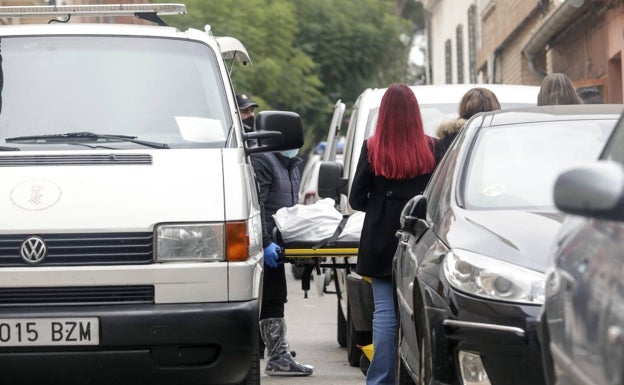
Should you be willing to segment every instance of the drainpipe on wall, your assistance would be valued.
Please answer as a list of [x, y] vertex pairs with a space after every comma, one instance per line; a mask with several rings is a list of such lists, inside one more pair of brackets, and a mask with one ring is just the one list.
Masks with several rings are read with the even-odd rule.
[[547, 73], [536, 68], [535, 63], [536, 54], [545, 47], [550, 40], [564, 27], [572, 20], [581, 7], [585, 4], [585, 0], [566, 0], [556, 8], [542, 23], [534, 33], [525, 46], [523, 52], [528, 61], [529, 69], [536, 75], [541, 78], [545, 77]]

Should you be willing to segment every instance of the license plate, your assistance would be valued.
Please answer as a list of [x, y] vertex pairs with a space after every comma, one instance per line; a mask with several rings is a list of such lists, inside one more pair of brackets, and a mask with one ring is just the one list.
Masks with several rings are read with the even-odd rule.
[[99, 345], [99, 319], [94, 317], [92, 318], [32, 318], [10, 319], [0, 319], [0, 347], [21, 346], [94, 345]]

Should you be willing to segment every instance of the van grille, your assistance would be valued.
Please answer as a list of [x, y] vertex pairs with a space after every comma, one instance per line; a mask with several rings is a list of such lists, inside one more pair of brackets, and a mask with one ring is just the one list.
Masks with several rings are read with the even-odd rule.
[[0, 288], [0, 306], [19, 306], [66, 305], [87, 305], [91, 304], [95, 305], [114, 304], [150, 304], [154, 303], [154, 287], [150, 285], [138, 285], [136, 286], [98, 286], [76, 287], [48, 287], [26, 288]]
[[47, 249], [46, 257], [40, 262], [35, 265], [40, 266], [70, 266], [93, 265], [122, 265], [151, 263], [153, 259], [153, 232], [143, 233], [61, 234], [36, 234], [0, 235], [0, 267], [17, 266], [24, 266], [29, 265], [22, 257], [20, 253], [22, 242], [33, 236], [37, 236], [45, 242]]
[[40, 155], [24, 156], [18, 155], [4, 156], [0, 156], [0, 167], [31, 166], [59, 166], [67, 165], [71, 166], [82, 165], [148, 165], [152, 164], [152, 156], [148, 154], [124, 154], [104, 154], [58, 155]]

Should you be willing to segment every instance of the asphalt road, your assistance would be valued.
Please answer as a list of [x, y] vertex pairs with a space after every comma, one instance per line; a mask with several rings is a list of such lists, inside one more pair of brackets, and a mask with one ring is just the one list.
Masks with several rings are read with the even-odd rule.
[[[361, 385], [365, 383], [365, 377], [359, 367], [352, 367], [348, 364], [346, 349], [339, 346], [336, 339], [337, 300], [335, 294], [327, 294], [319, 296], [313, 280], [307, 299], [301, 289], [301, 281], [294, 279], [291, 273], [291, 266], [286, 266], [288, 285], [288, 301], [286, 308], [287, 337], [293, 350], [297, 353], [296, 358], [299, 362], [313, 365], [315, 369], [313, 375], [306, 377], [271, 377], [263, 374], [261, 381], [263, 385], [277, 384], [282, 385], [347, 385], [356, 384]], [[264, 371], [265, 360], [260, 362], [262, 371]]]

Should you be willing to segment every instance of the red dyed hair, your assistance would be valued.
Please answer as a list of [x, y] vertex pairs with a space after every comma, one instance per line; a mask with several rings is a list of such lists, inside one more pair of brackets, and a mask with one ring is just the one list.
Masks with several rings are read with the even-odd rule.
[[413, 92], [407, 85], [395, 83], [388, 87], [381, 101], [375, 134], [367, 140], [368, 159], [374, 174], [389, 179], [405, 179], [415, 177], [419, 175], [431, 173], [435, 167], [435, 159], [432, 151], [433, 145], [433, 138], [425, 135], [418, 102]]

